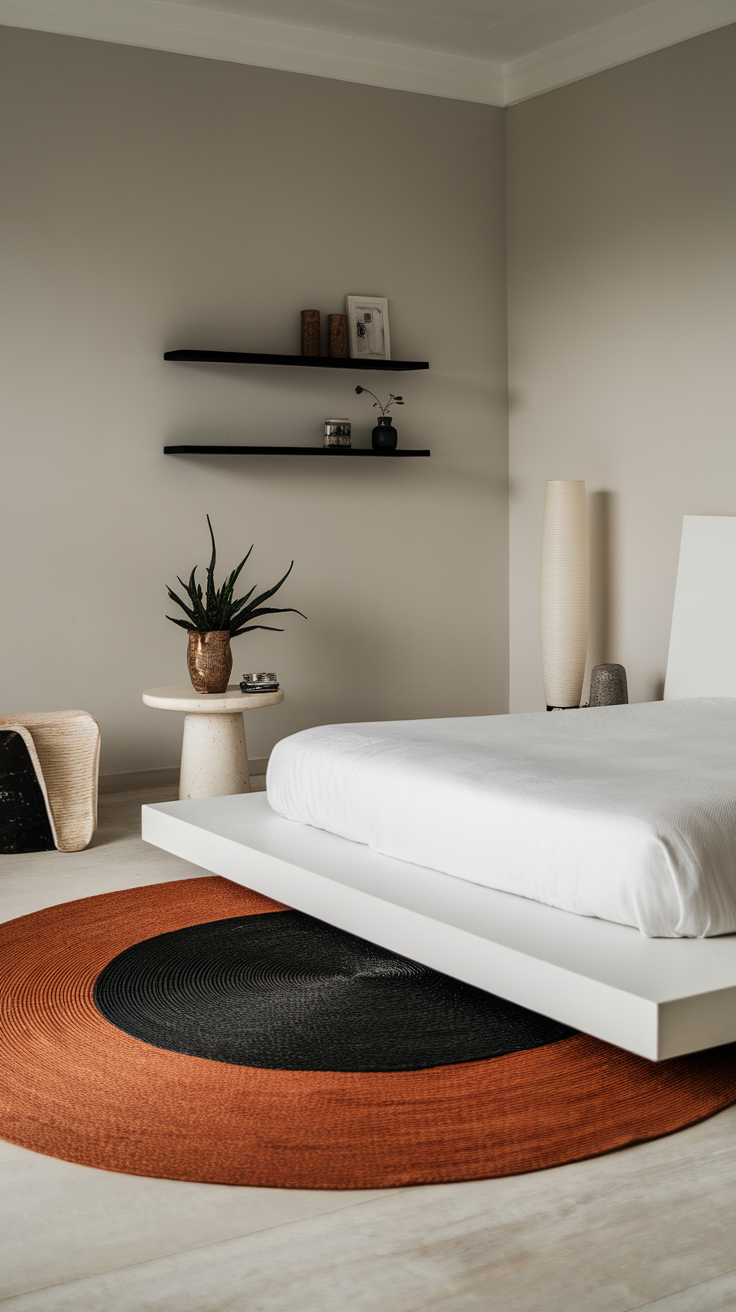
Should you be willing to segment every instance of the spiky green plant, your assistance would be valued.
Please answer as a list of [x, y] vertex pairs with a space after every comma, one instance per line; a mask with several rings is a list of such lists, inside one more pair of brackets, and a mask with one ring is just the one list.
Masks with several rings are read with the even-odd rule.
[[169, 616], [165, 617], [188, 631], [220, 631], [229, 630], [231, 638], [256, 629], [280, 632], [284, 630], [260, 624], [251, 624], [252, 620], [266, 615], [290, 612], [306, 616], [294, 608], [263, 607], [261, 603], [273, 596], [283, 584], [293, 568], [293, 561], [283, 578], [273, 587], [251, 600], [256, 585], [243, 597], [233, 600], [235, 584], [254, 547], [252, 546], [240, 565], [231, 573], [219, 589], [215, 587], [214, 574], [216, 559], [215, 539], [209, 516], [206, 516], [212, 543], [212, 556], [207, 571], [206, 594], [195, 579], [197, 566], [192, 570], [188, 584], [176, 576], [192, 604], [187, 605], [167, 586], [168, 596], [186, 613], [186, 620]]

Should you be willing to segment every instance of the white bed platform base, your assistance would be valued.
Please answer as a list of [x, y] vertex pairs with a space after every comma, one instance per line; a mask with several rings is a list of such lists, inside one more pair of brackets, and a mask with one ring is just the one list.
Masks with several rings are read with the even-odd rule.
[[705, 939], [646, 939], [635, 928], [577, 915], [375, 853], [365, 846], [277, 816], [262, 793], [144, 805], [142, 835], [147, 841], [196, 865], [424, 964], [654, 1061], [736, 1041], [736, 935]]

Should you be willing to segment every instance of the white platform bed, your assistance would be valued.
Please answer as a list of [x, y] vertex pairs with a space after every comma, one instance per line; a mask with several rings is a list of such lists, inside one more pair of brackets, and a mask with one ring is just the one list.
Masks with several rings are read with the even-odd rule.
[[510, 999], [654, 1061], [736, 1040], [736, 935], [705, 939], [646, 939], [637, 929], [571, 913], [372, 852], [369, 847], [276, 816], [263, 793], [157, 804], [143, 807], [143, 838], [203, 868], [467, 982]]
[[[655, 1061], [736, 1040], [736, 833], [736, 698], [713, 699], [714, 691], [735, 692], [702, 676], [709, 659], [733, 635], [710, 632], [700, 616], [701, 650], [693, 650], [691, 625], [683, 624], [698, 673], [697, 700], [564, 713], [334, 727], [307, 731], [278, 745], [269, 768], [269, 799], [261, 794], [166, 803], [143, 808], [143, 838], [211, 871], [386, 947]], [[736, 520], [694, 519], [694, 548], [723, 562], [723, 524], [731, 527], [730, 565], [736, 557]], [[682, 557], [672, 635], [683, 617]], [[675, 696], [687, 695], [689, 673], [680, 659]], [[702, 607], [698, 571], [690, 570], [695, 595]], [[723, 626], [723, 608], [712, 608], [713, 624]]]

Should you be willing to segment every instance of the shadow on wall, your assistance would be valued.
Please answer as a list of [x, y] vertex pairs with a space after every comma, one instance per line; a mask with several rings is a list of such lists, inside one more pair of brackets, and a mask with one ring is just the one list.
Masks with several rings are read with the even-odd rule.
[[[620, 616], [621, 612], [620, 575], [620, 499], [618, 494], [605, 490], [599, 490], [590, 494], [588, 500], [590, 557], [590, 611], [588, 661], [584, 686], [583, 702], [588, 700], [590, 672], [595, 665], [622, 661], [620, 646]], [[655, 674], [647, 680], [642, 701], [659, 701], [663, 700], [665, 679], [664, 674]], [[631, 675], [628, 692], [631, 697]]]
[[588, 500], [590, 559], [590, 606], [588, 668], [586, 674], [584, 700], [588, 697], [590, 671], [596, 664], [618, 662], [619, 604], [618, 573], [619, 546], [619, 532], [618, 495], [610, 491], [598, 490], [590, 494]]

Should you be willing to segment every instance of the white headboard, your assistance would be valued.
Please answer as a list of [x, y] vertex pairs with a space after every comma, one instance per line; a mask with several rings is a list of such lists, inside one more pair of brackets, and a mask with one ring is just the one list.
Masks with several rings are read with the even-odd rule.
[[736, 516], [684, 516], [664, 696], [665, 700], [682, 697], [713, 696], [736, 697]]

